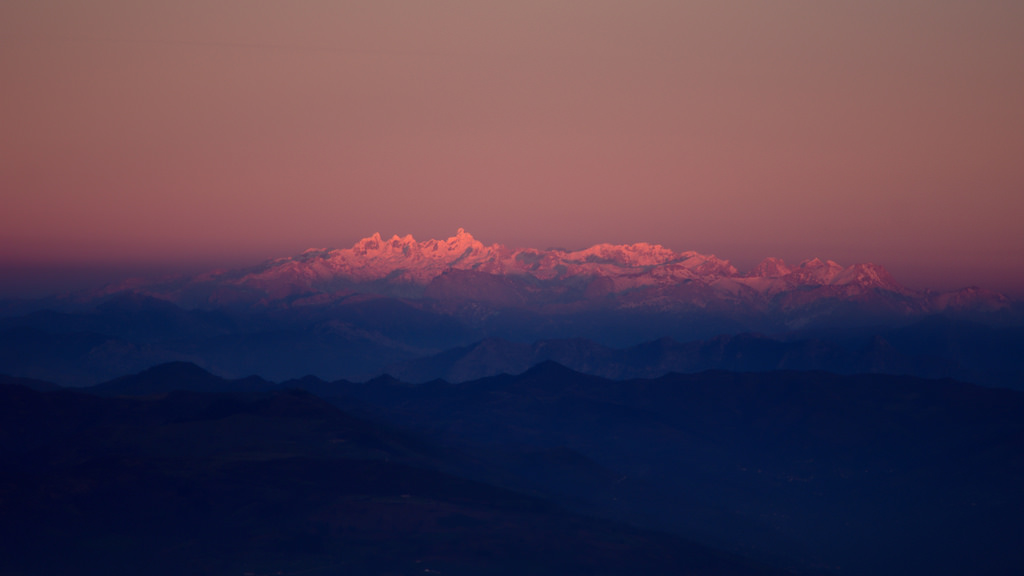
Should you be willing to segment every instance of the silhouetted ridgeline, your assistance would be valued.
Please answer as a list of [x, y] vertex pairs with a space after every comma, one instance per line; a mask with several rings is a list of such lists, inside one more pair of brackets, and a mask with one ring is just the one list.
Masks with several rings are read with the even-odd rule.
[[458, 453], [342, 412], [314, 395], [294, 390], [218, 393], [166, 392], [168, 375], [182, 376], [184, 387], [217, 379], [175, 364], [146, 371], [120, 390], [143, 394], [146, 381], [162, 393], [145, 397], [107, 397], [71, 391], [39, 392], [17, 384], [0, 384], [0, 551], [0, 573], [36, 575], [165, 574], [465, 574], [725, 574], [743, 576], [782, 574], [779, 570], [668, 535], [570, 513], [552, 501], [458, 476], [472, 461]]
[[[424, 568], [449, 573], [767, 574], [779, 570], [807, 574], [1019, 574], [1024, 566], [1024, 393], [950, 381], [879, 375], [844, 376], [820, 372], [715, 372], [621, 381], [586, 375], [547, 361], [524, 372], [453, 384], [440, 380], [414, 386], [389, 377], [361, 383], [305, 378], [277, 384], [257, 378], [225, 380], [183, 363], [161, 366], [84, 391], [39, 392], [14, 383], [0, 385], [0, 441], [6, 465], [0, 476], [5, 571], [16, 573], [132, 573], [154, 561], [170, 574], [316, 569], [324, 573], [420, 573]], [[59, 541], [69, 554], [53, 555], [51, 543]]]
[[680, 314], [623, 310], [595, 310], [546, 315], [520, 309], [473, 308], [482, 318], [449, 310], [435, 303], [357, 294], [344, 299], [211, 310], [185, 309], [163, 300], [134, 293], [121, 293], [62, 312], [47, 310], [0, 318], [0, 373], [78, 386], [95, 384], [170, 361], [192, 362], [221, 374], [243, 377], [255, 374], [277, 381], [309, 374], [325, 379], [365, 379], [387, 372], [417, 383], [439, 378], [461, 381], [502, 373], [518, 373], [543, 360], [553, 360], [579, 371], [612, 378], [654, 377], [669, 373], [722, 369], [738, 371], [823, 370], [845, 374], [864, 373], [904, 374], [933, 378], [947, 377], [987, 385], [1024, 388], [1024, 321], [1013, 311], [970, 316], [940, 315], [858, 327], [838, 321], [833, 325], [798, 331], [750, 333], [755, 324], [720, 315], [712, 322], [705, 313]]

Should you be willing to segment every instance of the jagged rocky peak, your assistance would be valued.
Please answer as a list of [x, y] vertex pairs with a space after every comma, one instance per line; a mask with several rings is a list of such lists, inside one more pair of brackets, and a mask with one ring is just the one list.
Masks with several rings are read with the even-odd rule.
[[879, 265], [869, 263], [853, 264], [847, 268], [835, 277], [834, 284], [849, 284], [870, 285], [882, 287], [892, 290], [900, 291], [902, 289], [885, 268]]
[[780, 258], [768, 257], [763, 260], [751, 271], [750, 276], [754, 277], [771, 278], [783, 277], [791, 273], [792, 269]]
[[644, 267], [662, 265], [680, 259], [681, 255], [660, 245], [642, 242], [628, 245], [599, 244], [583, 250], [566, 253], [567, 258], [581, 262], [610, 263], [617, 264], [621, 266]]
[[799, 265], [799, 269], [810, 270], [819, 270], [823, 269], [834, 270], [841, 270], [842, 266], [832, 260], [828, 260], [823, 263], [818, 257], [813, 258], [802, 261]]
[[802, 261], [796, 268], [792, 270], [788, 277], [800, 283], [815, 284], [832, 284], [837, 277], [844, 272], [844, 268], [833, 260], [821, 261], [818, 257]]
[[421, 242], [417, 242], [411, 233], [401, 237], [396, 234], [386, 241], [382, 237], [379, 232], [357, 241], [349, 251], [342, 250], [335, 251], [340, 255], [348, 251], [351, 255], [367, 257], [402, 255], [409, 256], [421, 254], [428, 258], [443, 258], [451, 256], [459, 257], [469, 252], [483, 252], [488, 248], [463, 229], [459, 228], [455, 235], [445, 240], [432, 239]]
[[830, 285], [839, 286], [854, 285], [866, 288], [878, 288], [901, 293], [910, 293], [907, 289], [898, 283], [883, 266], [871, 263], [859, 263], [845, 267], [831, 260], [823, 261], [817, 258], [805, 260], [795, 267], [786, 264], [783, 260], [776, 258], [766, 258], [745, 276], [751, 279], [784, 280], [792, 285]]
[[355, 244], [352, 249], [355, 253], [366, 254], [380, 250], [383, 241], [379, 233], [374, 233], [372, 236], [362, 239]]
[[467, 252], [477, 252], [484, 251], [486, 247], [469, 233], [462, 228], [459, 228], [455, 236], [449, 238], [443, 243], [449, 253], [461, 256]]
[[394, 235], [389, 240], [385, 241], [378, 231], [371, 236], [360, 240], [353, 246], [352, 251], [359, 254], [366, 255], [370, 255], [383, 252], [388, 253], [398, 251], [403, 251], [417, 244], [411, 234], [401, 237]]

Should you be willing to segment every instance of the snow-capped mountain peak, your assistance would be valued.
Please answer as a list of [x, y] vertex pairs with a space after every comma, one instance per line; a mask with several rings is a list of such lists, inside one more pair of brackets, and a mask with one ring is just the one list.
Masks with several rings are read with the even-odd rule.
[[[262, 271], [239, 279], [239, 284], [262, 285], [288, 277], [292, 284], [298, 281], [311, 289], [315, 283], [331, 281], [362, 282], [384, 280], [425, 285], [451, 270], [468, 270], [494, 275], [533, 277], [544, 281], [570, 277], [601, 277], [611, 279], [615, 290], [625, 290], [645, 286], [667, 286], [694, 280], [710, 285], [725, 279], [733, 279], [757, 291], [775, 292], [794, 285], [873, 284], [890, 289], [899, 288], [883, 268], [873, 265], [856, 265], [846, 268], [832, 261], [806, 260], [793, 268], [780, 259], [767, 258], [747, 274], [741, 274], [726, 260], [692, 251], [676, 252], [661, 245], [643, 242], [631, 244], [599, 244], [576, 251], [524, 249], [510, 250], [498, 244], [486, 246], [460, 227], [455, 235], [443, 240], [416, 241], [412, 235], [394, 236], [386, 240], [378, 233], [359, 240], [349, 249], [307, 252], [304, 256], [273, 262]], [[323, 259], [309, 259], [322, 253]]]
[[842, 299], [888, 298], [890, 302], [904, 301], [908, 309], [923, 310], [973, 305], [980, 299], [1002, 304], [986, 296], [947, 296], [910, 290], [897, 283], [883, 267], [868, 263], [843, 266], [831, 260], [808, 259], [793, 267], [779, 258], [767, 258], [744, 274], [722, 258], [692, 251], [677, 252], [656, 243], [600, 244], [578, 250], [510, 249], [498, 244], [485, 245], [461, 228], [450, 238], [418, 241], [410, 234], [384, 239], [379, 232], [359, 240], [350, 248], [329, 250], [313, 249], [294, 257], [275, 259], [250, 272], [212, 273], [195, 277], [191, 286], [206, 286], [192, 293], [223, 294], [226, 288], [247, 296], [262, 294], [265, 301], [340, 293], [363, 292], [455, 300], [499, 301], [505, 304], [554, 298], [563, 303], [594, 300], [619, 306], [665, 307], [723, 305], [763, 306], [798, 305], [823, 298]]
[[781, 277], [791, 273], [792, 269], [780, 258], [768, 257], [763, 260], [751, 271], [750, 276], [754, 277], [773, 278]]

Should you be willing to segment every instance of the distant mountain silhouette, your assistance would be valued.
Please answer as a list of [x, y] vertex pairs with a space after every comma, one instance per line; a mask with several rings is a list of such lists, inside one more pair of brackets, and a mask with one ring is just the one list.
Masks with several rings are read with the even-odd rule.
[[46, 381], [28, 378], [19, 378], [0, 374], [0, 384], [5, 385], [11, 385], [22, 386], [33, 390], [46, 392], [47, 391], [54, 391], [62, 388], [58, 385]]
[[843, 338], [805, 338], [790, 340], [752, 334], [724, 335], [709, 340], [680, 343], [668, 337], [626, 348], [611, 348], [586, 339], [546, 340], [529, 344], [492, 339], [388, 367], [387, 372], [405, 381], [422, 382], [437, 379], [460, 382], [501, 374], [517, 374], [545, 360], [553, 360], [577, 371], [615, 379], [657, 377], [671, 372], [690, 373], [716, 369], [754, 372], [776, 370], [821, 370], [844, 374], [869, 373], [903, 374], [934, 378], [953, 377], [972, 382], [1024, 389], [1024, 330], [1017, 328], [997, 328], [939, 317], [933, 317], [905, 327]]
[[[999, 321], [983, 322], [947, 315], [928, 316], [907, 324], [854, 328], [846, 326], [774, 335], [737, 332], [696, 340], [683, 340], [663, 335], [690, 332], [694, 321], [666, 315], [606, 316], [568, 318], [508, 312], [489, 317], [490, 326], [475, 325], [475, 321], [422, 310], [405, 301], [380, 297], [352, 297], [352, 301], [294, 309], [209, 312], [184, 309], [152, 298], [118, 295], [87, 312], [41, 311], [21, 317], [0, 318], [0, 373], [76, 386], [95, 384], [171, 361], [190, 362], [234, 378], [255, 374], [278, 381], [310, 373], [326, 380], [365, 380], [387, 371], [406, 381], [421, 382], [439, 378], [457, 382], [502, 373], [516, 373], [548, 358], [584, 372], [615, 378], [654, 377], [670, 372], [694, 372], [709, 369], [756, 371], [781, 369], [830, 371], [840, 373], [883, 373], [955, 378], [981, 384], [1024, 388], [1024, 327], [1011, 315]], [[657, 337], [621, 347], [583, 337], [531, 339], [532, 334], [622, 334], [631, 330]], [[475, 340], [478, 331], [490, 332], [499, 325], [498, 335]], [[624, 330], [607, 332], [616, 324]]]
[[172, 362], [159, 365], [134, 375], [126, 376], [89, 388], [91, 392], [110, 395], [130, 395], [135, 396], [167, 393], [174, 391], [222, 392], [263, 392], [280, 388], [277, 384], [265, 380], [257, 376], [252, 376], [240, 379], [226, 379], [215, 376], [195, 364], [186, 362]]

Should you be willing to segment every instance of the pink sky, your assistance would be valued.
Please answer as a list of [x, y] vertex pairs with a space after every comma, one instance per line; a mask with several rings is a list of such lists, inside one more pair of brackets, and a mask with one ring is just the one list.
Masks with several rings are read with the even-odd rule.
[[247, 264], [313, 247], [344, 247], [374, 232], [445, 238], [462, 226], [486, 243], [543, 247], [643, 241], [719, 255], [744, 270], [765, 256], [879, 263], [913, 287], [952, 288], [975, 284], [1024, 295], [1024, 2], [1009, 1], [625, 1], [578, 0], [454, 1], [198, 0], [152, 1], [4, 0], [0, 7], [0, 264], [9, 279], [37, 268], [95, 270]]

